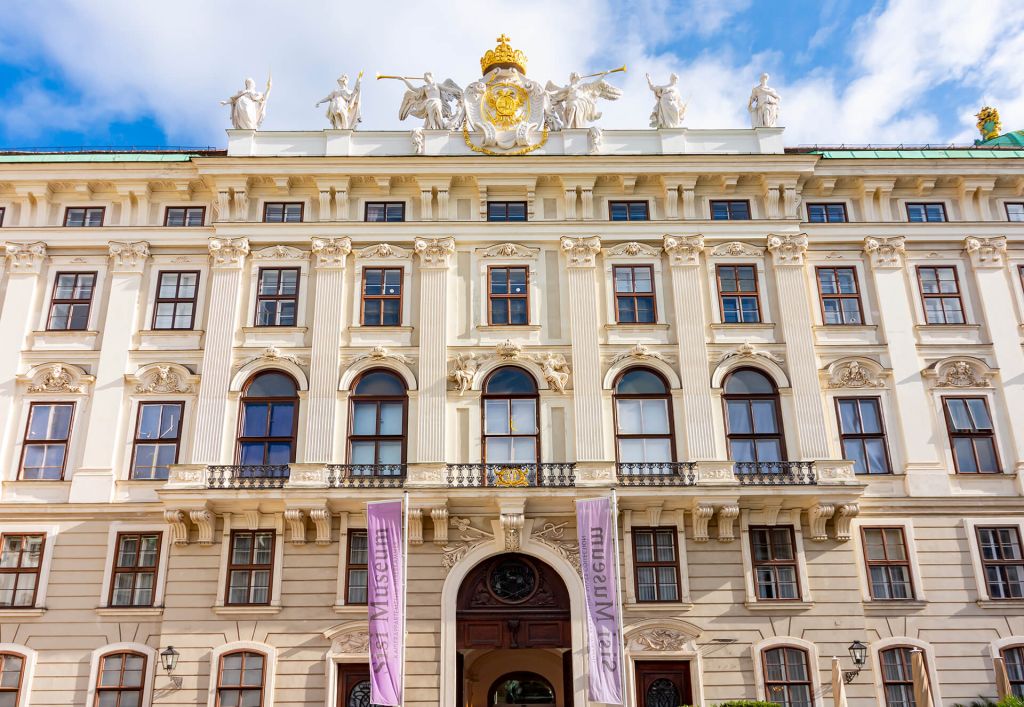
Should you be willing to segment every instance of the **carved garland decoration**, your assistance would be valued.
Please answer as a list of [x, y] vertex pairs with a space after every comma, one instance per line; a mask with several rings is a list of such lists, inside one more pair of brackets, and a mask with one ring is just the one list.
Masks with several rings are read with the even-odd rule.
[[448, 372], [448, 379], [452, 384], [452, 388], [461, 395], [470, 390], [477, 372], [482, 364], [498, 359], [508, 361], [529, 361], [541, 367], [543, 376], [551, 389], [564, 394], [569, 384], [571, 373], [571, 369], [565, 357], [558, 353], [525, 354], [521, 345], [510, 340], [506, 340], [496, 346], [494, 354], [457, 353], [451, 361], [451, 367]]

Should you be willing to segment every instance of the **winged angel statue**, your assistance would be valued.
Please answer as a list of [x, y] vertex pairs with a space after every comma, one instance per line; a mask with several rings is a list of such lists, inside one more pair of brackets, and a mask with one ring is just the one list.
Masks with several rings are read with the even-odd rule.
[[[404, 77], [378, 76], [378, 78], [396, 78], [401, 80], [408, 88], [403, 98], [399, 113], [400, 120], [404, 120], [410, 116], [423, 119], [423, 130], [459, 130], [466, 118], [462, 100], [463, 90], [450, 78], [439, 84], [435, 80], [431, 72], [426, 72], [421, 79], [417, 77]], [[410, 78], [423, 81], [423, 85], [416, 86], [410, 82]]]
[[563, 87], [548, 81], [546, 89], [551, 102], [551, 110], [560, 121], [563, 127], [569, 129], [579, 129], [588, 127], [588, 124], [599, 119], [602, 114], [597, 109], [597, 99], [616, 100], [623, 95], [622, 91], [602, 78], [611, 71], [598, 74], [598, 79], [585, 83], [578, 72], [570, 73], [568, 85]]

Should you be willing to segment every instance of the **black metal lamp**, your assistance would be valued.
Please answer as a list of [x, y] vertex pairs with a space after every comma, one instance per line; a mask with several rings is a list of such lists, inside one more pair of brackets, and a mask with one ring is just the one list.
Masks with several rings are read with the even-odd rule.
[[179, 676], [173, 676], [172, 674], [176, 667], [180, 654], [174, 647], [170, 645], [160, 653], [160, 657], [162, 665], [175, 687], [180, 689], [182, 678]]
[[848, 648], [851, 659], [855, 667], [855, 670], [843, 672], [844, 682], [848, 684], [852, 682], [861, 671], [866, 663], [867, 659], [867, 645], [856, 639]]

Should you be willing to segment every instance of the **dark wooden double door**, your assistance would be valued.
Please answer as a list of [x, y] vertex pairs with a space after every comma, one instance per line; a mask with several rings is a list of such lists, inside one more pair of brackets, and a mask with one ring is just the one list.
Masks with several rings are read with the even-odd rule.
[[337, 707], [374, 707], [370, 700], [370, 677], [368, 664], [360, 663], [347, 664], [343, 663], [337, 665]]
[[636, 707], [678, 707], [682, 705], [692, 704], [692, 691], [690, 673], [690, 665], [688, 661], [637, 661], [635, 665], [635, 680], [637, 692]]

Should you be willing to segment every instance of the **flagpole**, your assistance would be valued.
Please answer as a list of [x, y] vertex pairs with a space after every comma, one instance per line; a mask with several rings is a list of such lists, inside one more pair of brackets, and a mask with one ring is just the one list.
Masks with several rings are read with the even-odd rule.
[[626, 681], [626, 667], [623, 612], [622, 599], [621, 574], [618, 515], [617, 490], [613, 488], [611, 489], [613, 538], [615, 557], [616, 599], [618, 603], [618, 622], [620, 665], [620, 686], [622, 701], [621, 705], [625, 705]]
[[406, 703], [406, 696], [405, 689], [407, 669], [406, 660], [407, 643], [408, 639], [407, 624], [408, 559], [409, 549], [409, 493], [405, 490], [403, 499], [404, 525], [403, 541], [402, 598], [402, 617], [403, 621], [402, 632], [402, 687], [401, 700], [403, 707]]

